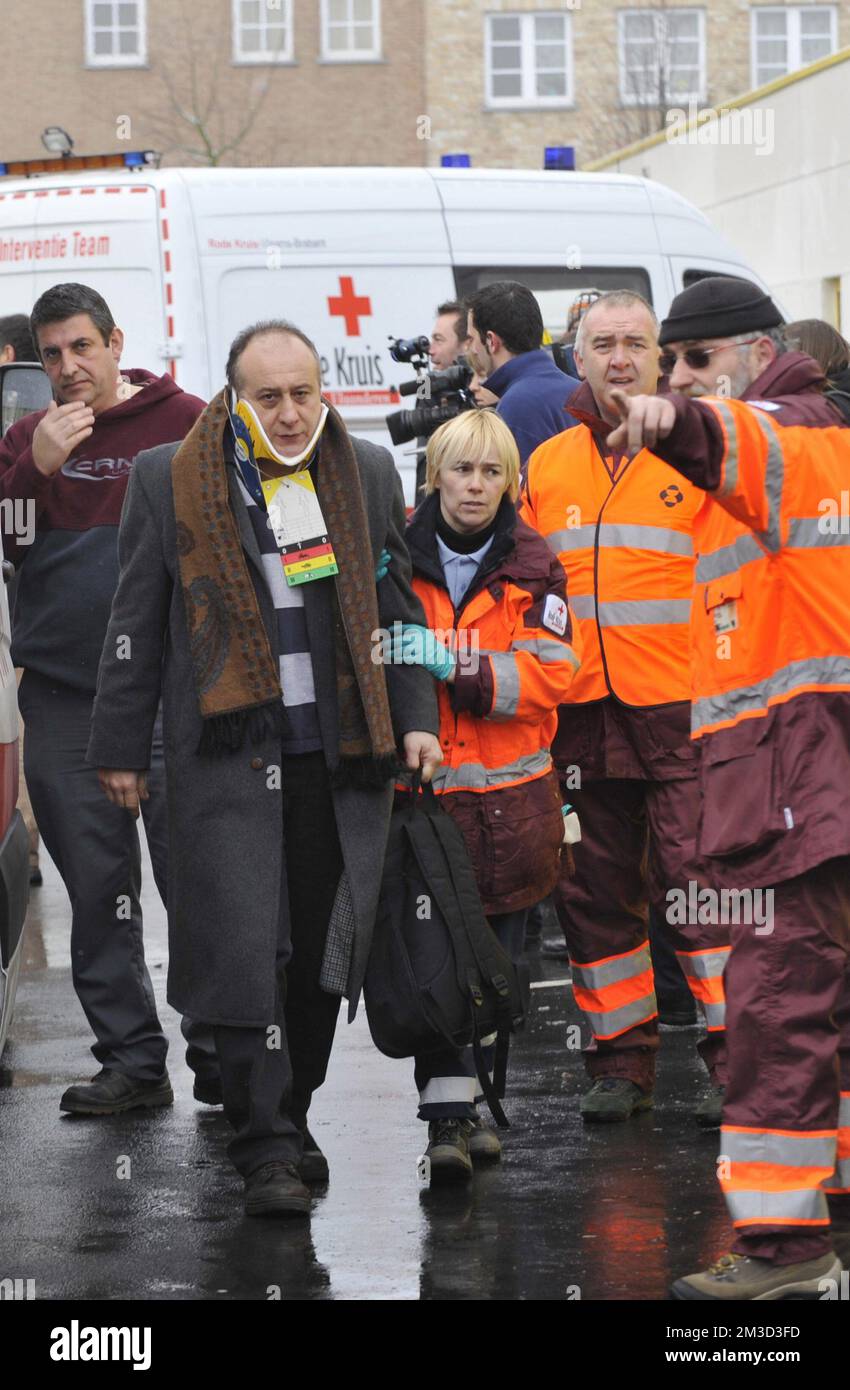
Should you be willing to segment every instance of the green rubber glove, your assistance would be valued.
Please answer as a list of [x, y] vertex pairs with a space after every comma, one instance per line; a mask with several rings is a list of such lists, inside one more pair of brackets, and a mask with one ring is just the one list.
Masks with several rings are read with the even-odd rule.
[[389, 551], [383, 550], [379, 560], [375, 575], [376, 582], [380, 582], [387, 575], [390, 565], [392, 557]]
[[419, 624], [404, 624], [402, 632], [393, 634], [392, 657], [393, 664], [421, 665], [438, 680], [444, 681], [449, 679], [455, 670], [456, 660], [454, 656], [436, 637], [432, 630]]

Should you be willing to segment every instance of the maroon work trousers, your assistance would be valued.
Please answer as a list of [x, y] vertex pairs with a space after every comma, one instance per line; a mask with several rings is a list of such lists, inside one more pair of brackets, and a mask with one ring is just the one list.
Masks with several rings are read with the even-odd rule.
[[[734, 1251], [784, 1264], [815, 1258], [831, 1249], [827, 1194], [844, 1209], [850, 1201], [850, 857], [831, 859], [804, 874], [774, 886], [771, 932], [735, 925], [732, 930], [732, 949], [726, 973], [728, 1072], [718, 1173], [736, 1230]], [[791, 1220], [771, 1220], [784, 1206]]]
[[[677, 953], [722, 952], [728, 947], [728, 927], [718, 923], [699, 923], [694, 912], [686, 912], [687, 921], [675, 923], [669, 895], [672, 891], [687, 896], [707, 885], [699, 869], [695, 846], [699, 796], [696, 778], [660, 782], [631, 779], [603, 779], [585, 782], [579, 791], [562, 782], [563, 798], [578, 810], [582, 840], [573, 846], [574, 874], [565, 854], [554, 898], [575, 972], [576, 964], [592, 967], [647, 945], [647, 903], [651, 901], [661, 927], [668, 930]], [[583, 1056], [590, 1077], [613, 1076], [630, 1079], [647, 1092], [653, 1087], [658, 1039], [657, 1011], [653, 1003], [649, 1018], [613, 1037], [602, 1040], [586, 1012], [594, 1036]], [[698, 1048], [714, 1081], [725, 1082], [723, 1030], [710, 1031]], [[695, 981], [688, 979], [696, 995]]]

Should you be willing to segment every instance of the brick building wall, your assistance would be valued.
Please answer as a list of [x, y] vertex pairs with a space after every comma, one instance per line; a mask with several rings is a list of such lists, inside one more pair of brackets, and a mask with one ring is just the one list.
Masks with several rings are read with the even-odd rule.
[[[701, 9], [705, 16], [706, 83], [705, 104], [713, 106], [751, 89], [750, 5], [744, 0], [675, 0], [674, 5], [644, 0], [428, 0], [426, 18], [428, 62], [427, 111], [432, 121], [427, 162], [438, 163], [441, 153], [467, 152], [475, 165], [502, 167], [541, 167], [546, 145], [575, 145], [579, 166], [663, 127], [663, 112], [623, 106], [619, 97], [617, 11], [658, 8]], [[486, 108], [485, 16], [543, 12], [569, 14], [574, 66], [573, 104], [568, 108], [495, 110]], [[850, 2], [839, 0], [837, 11], [838, 46], [850, 45]]]
[[[321, 61], [320, 0], [293, 0], [294, 60], [291, 64], [236, 65], [232, 59], [232, 0], [147, 0], [147, 66], [87, 68], [83, 0], [3, 0], [0, 72], [5, 99], [0, 105], [0, 159], [37, 157], [44, 153], [39, 136], [47, 125], [59, 124], [75, 138], [75, 154], [145, 146], [164, 151], [164, 164], [204, 163], [203, 144], [175, 114], [174, 105], [205, 116], [215, 146], [227, 145], [257, 105], [257, 115], [245, 137], [220, 162], [238, 165], [417, 165], [427, 160], [414, 117], [425, 109], [423, 0], [382, 0], [382, 60], [333, 64]], [[279, 5], [268, 3], [271, 17]]]

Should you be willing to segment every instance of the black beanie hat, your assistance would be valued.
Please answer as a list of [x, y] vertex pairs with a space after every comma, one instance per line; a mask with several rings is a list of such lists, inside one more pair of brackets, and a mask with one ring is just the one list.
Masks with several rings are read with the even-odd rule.
[[701, 279], [678, 294], [673, 300], [667, 316], [662, 323], [659, 336], [659, 347], [673, 342], [731, 337], [753, 330], [766, 330], [780, 325], [785, 321], [770, 297], [749, 281], [732, 277], [714, 276]]

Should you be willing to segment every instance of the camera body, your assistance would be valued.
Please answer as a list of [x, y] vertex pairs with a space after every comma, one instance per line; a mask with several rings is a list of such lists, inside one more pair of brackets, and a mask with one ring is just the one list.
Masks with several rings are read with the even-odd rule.
[[434, 372], [428, 370], [429, 339], [424, 337], [405, 340], [391, 338], [390, 354], [395, 361], [410, 363], [416, 370], [416, 379], [399, 385], [399, 393], [403, 396], [416, 396], [418, 403], [413, 409], [401, 410], [386, 416], [386, 424], [394, 445], [399, 446], [422, 438], [427, 439], [444, 423], [465, 411], [475, 409], [475, 403], [468, 390], [474, 373], [465, 358], [461, 357], [454, 365], [444, 371]]

